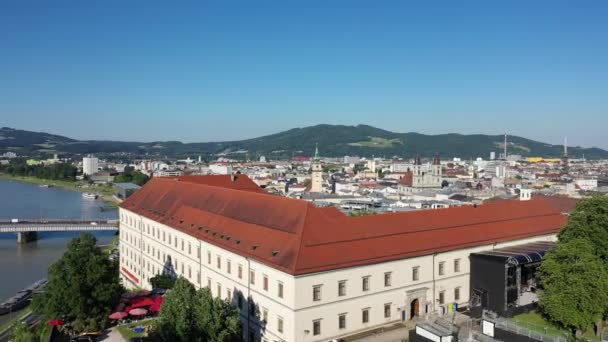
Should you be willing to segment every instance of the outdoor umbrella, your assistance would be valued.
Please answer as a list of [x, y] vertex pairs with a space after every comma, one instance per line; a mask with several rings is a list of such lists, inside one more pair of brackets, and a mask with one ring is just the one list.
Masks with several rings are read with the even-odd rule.
[[109, 319], [114, 320], [119, 320], [124, 318], [128, 316], [129, 315], [125, 312], [113, 312], [109, 317]]
[[64, 321], [60, 319], [56, 319], [48, 321], [48, 325], [51, 326], [59, 326], [64, 324]]
[[129, 311], [129, 314], [133, 316], [138, 316], [145, 315], [148, 311], [145, 309], [141, 308], [137, 308]]
[[148, 309], [152, 312], [159, 312], [160, 310], [161, 305], [163, 301], [163, 297], [159, 296], [154, 298], [153, 297], [154, 304], [150, 306], [150, 309]]
[[141, 307], [150, 306], [154, 304], [155, 303], [152, 299], [144, 297], [140, 297], [131, 301], [130, 306], [132, 308], [137, 308]]

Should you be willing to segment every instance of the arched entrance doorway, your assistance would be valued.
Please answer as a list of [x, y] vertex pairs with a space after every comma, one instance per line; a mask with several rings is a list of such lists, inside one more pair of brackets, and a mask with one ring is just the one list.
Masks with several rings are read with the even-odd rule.
[[410, 308], [410, 319], [412, 319], [418, 316], [419, 316], [419, 301], [416, 297], [411, 303]]

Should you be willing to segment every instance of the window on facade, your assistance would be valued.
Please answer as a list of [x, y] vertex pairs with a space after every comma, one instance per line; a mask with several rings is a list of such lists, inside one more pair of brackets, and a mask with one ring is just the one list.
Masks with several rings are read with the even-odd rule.
[[228, 287], [226, 290], [226, 299], [229, 301], [233, 300], [232, 299], [232, 294], [230, 289]]
[[338, 296], [345, 296], [346, 294], [346, 280], [343, 280], [338, 282]]
[[320, 320], [316, 320], [314, 321], [313, 322], [313, 335], [316, 336], [321, 334], [321, 322]]
[[207, 260], [208, 264], [211, 264], [211, 253], [212, 252], [208, 251], [207, 256]]
[[222, 288], [221, 284], [218, 283], [217, 286], [217, 297], [220, 298], [221, 298]]
[[163, 242], [165, 242], [165, 233], [163, 230]]
[[445, 273], [445, 262], [439, 262], [438, 273], [440, 275], [444, 275]]
[[370, 286], [369, 281], [370, 283], [370, 277], [368, 276], [362, 278], [362, 291], [368, 291]]
[[210, 291], [211, 289], [211, 278], [208, 277], [207, 282], [207, 286], [209, 289]]
[[[174, 239], [174, 245], [176, 249], [178, 246], [178, 240], [176, 236]], [[182, 246], [182, 252], [183, 250], [183, 244]]]
[[192, 267], [188, 266], [188, 278], [191, 279], [191, 268]]
[[250, 284], [255, 285], [255, 272], [254, 270], [250, 270]]
[[283, 333], [284, 329], [283, 317], [278, 317], [277, 320], [277, 330], [281, 333]]
[[242, 298], [243, 299], [241, 295], [238, 295], [237, 302], [238, 300], [238, 306], [242, 311], [243, 307], [243, 302]]
[[391, 316], [391, 303], [386, 303], [388, 304], [384, 304], [384, 317], [386, 318], [390, 318]]
[[445, 291], [440, 291], [439, 294], [439, 304], [441, 305], [445, 303]]
[[227, 273], [230, 274], [231, 274], [231, 261], [229, 260], [227, 260]]
[[197, 271], [197, 284], [199, 284], [200, 286], [201, 282], [201, 277], [200, 272]]
[[268, 309], [264, 308], [262, 310], [262, 321], [264, 322], [268, 322]]
[[346, 314], [340, 314], [339, 317], [339, 329], [345, 329], [346, 327]]
[[392, 272], [386, 272], [384, 275], [384, 286], [386, 287], [390, 287], [392, 283]]
[[200, 261], [201, 257], [201, 251], [200, 246], [197, 246], [197, 257]]
[[220, 269], [221, 269], [221, 257], [218, 255], [216, 259], [217, 268]]
[[455, 301], [459, 301], [460, 299], [460, 287], [458, 287], [454, 289], [454, 299]]
[[284, 290], [283, 287], [283, 283], [279, 282], [277, 283], [278, 287], [278, 296], [279, 298], [283, 298], [284, 293], [283, 295]]
[[317, 285], [313, 286], [313, 301], [320, 301], [321, 299], [321, 285]]
[[263, 277], [263, 289], [266, 291], [268, 291], [268, 277], [269, 276], [265, 275]]
[[171, 234], [168, 234], [168, 243], [171, 244], [172, 242], [172, 238]]
[[367, 308], [362, 310], [362, 323], [368, 323], [369, 321], [369, 308]]
[[460, 259], [455, 259], [454, 262], [454, 272], [460, 272]]
[[241, 279], [242, 279], [242, 265], [238, 265], [238, 278]]
[[417, 267], [413, 267], [412, 272], [412, 280], [414, 281], [418, 281], [419, 279], [419, 266], [415, 266]]
[[188, 253], [190, 256], [191, 252], [191, 244], [189, 241], [188, 246]]

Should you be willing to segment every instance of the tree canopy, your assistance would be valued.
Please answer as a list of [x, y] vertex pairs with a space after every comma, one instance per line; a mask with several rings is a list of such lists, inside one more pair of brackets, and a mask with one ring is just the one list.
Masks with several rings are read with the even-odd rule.
[[540, 304], [544, 312], [552, 319], [572, 329], [584, 330], [594, 323], [601, 321], [607, 308], [608, 298], [608, 273], [601, 259], [595, 255], [593, 245], [588, 239], [578, 238], [565, 242], [558, 243], [555, 248], [547, 253], [539, 270], [543, 289], [541, 293]]
[[593, 197], [579, 201], [574, 211], [570, 214], [567, 225], [558, 235], [560, 242], [567, 242], [575, 239], [582, 238], [586, 239], [591, 242], [594, 248], [594, 254], [598, 255], [605, 263], [608, 263], [608, 197], [604, 196], [593, 196]]
[[68, 245], [67, 250], [62, 257], [49, 268], [48, 281], [44, 292], [34, 297], [32, 306], [34, 311], [46, 319], [63, 319], [71, 325], [74, 331], [79, 332], [90, 329], [95, 330], [104, 327], [107, 322], [107, 317], [118, 303], [123, 290], [119, 280], [118, 265], [116, 261], [110, 261], [105, 253], [97, 246], [95, 237], [89, 233], [83, 233], [78, 237], [73, 239]]
[[56, 163], [49, 165], [29, 165], [24, 161], [18, 161], [20, 162], [13, 163], [3, 166], [0, 170], [12, 176], [26, 176], [52, 180], [75, 180], [78, 170], [75, 166], [67, 163]]
[[241, 326], [238, 309], [232, 307], [226, 302], [218, 298], [213, 298], [209, 289], [205, 288], [196, 291], [191, 283], [181, 276], [176, 282], [172, 290], [166, 294], [159, 317], [158, 324], [154, 333], [155, 337], [164, 341], [182, 341], [219, 342], [240, 341], [241, 331]]
[[166, 274], [159, 274], [149, 279], [153, 288], [170, 289], [172, 289], [175, 283], [175, 279], [172, 277]]
[[149, 177], [139, 171], [135, 171], [133, 167], [126, 166], [124, 172], [115, 177], [114, 182], [117, 183], [133, 183], [142, 186], [149, 180]]

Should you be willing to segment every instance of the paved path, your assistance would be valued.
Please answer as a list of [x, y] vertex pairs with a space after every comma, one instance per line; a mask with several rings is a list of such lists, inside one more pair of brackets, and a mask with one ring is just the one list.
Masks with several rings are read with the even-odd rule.
[[409, 328], [404, 327], [381, 333], [355, 340], [357, 342], [401, 342], [408, 339], [408, 334]]
[[113, 327], [108, 334], [108, 335], [100, 339], [100, 341], [111, 342], [126, 342], [126, 341], [118, 331], [116, 328], [117, 327]]

